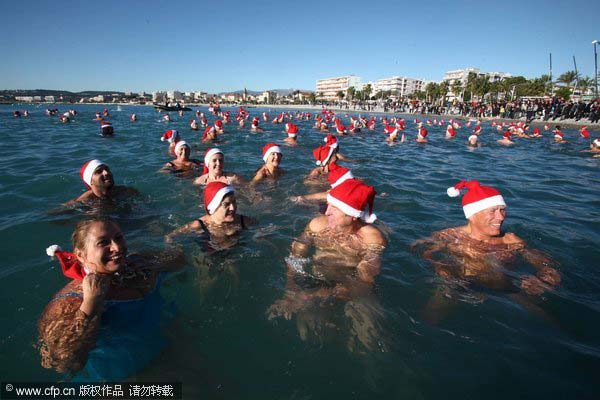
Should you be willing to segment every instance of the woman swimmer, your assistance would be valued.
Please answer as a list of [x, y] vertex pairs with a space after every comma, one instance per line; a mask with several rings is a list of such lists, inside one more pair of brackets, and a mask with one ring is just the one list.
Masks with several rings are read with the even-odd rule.
[[196, 169], [200, 166], [200, 161], [195, 159], [191, 159], [189, 158], [191, 151], [191, 149], [188, 143], [184, 141], [178, 141], [175, 147], [174, 151], [177, 157], [177, 158], [167, 163], [163, 166], [162, 171], [166, 171], [174, 173], [189, 173]]
[[216, 148], [211, 148], [206, 151], [204, 159], [204, 169], [202, 175], [194, 180], [193, 185], [206, 185], [212, 182], [222, 182], [228, 184], [239, 184], [243, 183], [243, 179], [234, 173], [224, 172], [224, 155], [220, 149]]
[[41, 363], [44, 368], [53, 369], [60, 373], [81, 371], [83, 375], [97, 380], [122, 379], [142, 369], [158, 352], [149, 350], [151, 339], [162, 338], [159, 328], [160, 322], [160, 310], [155, 309], [162, 304], [157, 288], [160, 284], [161, 273], [174, 270], [183, 264], [183, 254], [180, 249], [171, 249], [159, 254], [129, 255], [127, 245], [120, 228], [113, 220], [94, 219], [78, 223], [72, 236], [74, 253], [64, 252], [56, 245], [47, 248], [48, 255], [58, 257], [64, 274], [72, 280], [52, 298], [44, 310], [38, 324]]
[[263, 157], [264, 165], [260, 168], [257, 171], [254, 178], [252, 180], [252, 184], [268, 178], [273, 179], [277, 179], [285, 173], [280, 167], [282, 156], [281, 148], [273, 143], [269, 143], [263, 147]]

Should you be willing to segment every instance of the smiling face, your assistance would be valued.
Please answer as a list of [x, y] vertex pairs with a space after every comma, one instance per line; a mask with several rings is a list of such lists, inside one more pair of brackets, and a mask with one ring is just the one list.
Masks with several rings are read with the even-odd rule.
[[209, 171], [209, 173], [213, 174], [220, 175], [223, 173], [224, 163], [224, 156], [222, 153], [219, 153], [215, 154], [211, 157], [207, 166]]
[[486, 238], [495, 237], [501, 235], [501, 227], [506, 215], [505, 206], [495, 206], [483, 210], [473, 215], [469, 219], [469, 225], [473, 234], [479, 237]]
[[120, 229], [114, 222], [108, 221], [94, 221], [89, 227], [83, 242], [83, 248], [75, 248], [75, 254], [80, 263], [87, 269], [99, 274], [113, 274], [126, 265], [127, 244]]
[[270, 166], [277, 167], [280, 165], [282, 157], [282, 154], [280, 153], [274, 152], [270, 154], [269, 155], [267, 158], [266, 164]]
[[100, 165], [95, 169], [91, 178], [91, 185], [89, 186], [106, 189], [110, 189], [114, 185], [114, 181], [112, 173], [107, 165]]
[[225, 195], [222, 201], [213, 214], [211, 214], [211, 217], [214, 222], [218, 224], [223, 223], [230, 223], [235, 221], [235, 217], [237, 209], [237, 204], [234, 192], [229, 194]]
[[181, 158], [188, 159], [190, 154], [190, 150], [189, 146], [185, 145], [184, 146], [180, 146], [180, 147], [177, 154], [176, 155]]

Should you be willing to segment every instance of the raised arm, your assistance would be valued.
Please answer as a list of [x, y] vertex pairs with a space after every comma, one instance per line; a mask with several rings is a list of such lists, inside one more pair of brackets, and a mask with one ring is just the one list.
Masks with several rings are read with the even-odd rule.
[[173, 238], [173, 237], [184, 234], [199, 230], [201, 228], [201, 224], [196, 220], [186, 224], [179, 228], [174, 230], [165, 236], [165, 242], [170, 243], [172, 242]]

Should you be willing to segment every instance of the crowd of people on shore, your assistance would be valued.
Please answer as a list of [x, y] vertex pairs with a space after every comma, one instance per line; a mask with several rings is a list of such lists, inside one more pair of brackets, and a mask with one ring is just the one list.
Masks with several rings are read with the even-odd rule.
[[[389, 143], [405, 143], [410, 130], [418, 146], [428, 143], [427, 126], [446, 126], [445, 140], [454, 140], [461, 135], [472, 149], [480, 145], [478, 139], [484, 130], [504, 132], [502, 144], [512, 144], [511, 137], [533, 139], [545, 137], [542, 131], [523, 122], [483, 124], [478, 120], [463, 122], [438, 118], [408, 121], [401, 117], [347, 116], [324, 108], [319, 112], [282, 112], [275, 116], [265, 114], [253, 116], [241, 106], [235, 115], [212, 106], [212, 124], [199, 110], [190, 126], [192, 132], [202, 127], [204, 132], [199, 140], [209, 146], [200, 160], [192, 158], [192, 147], [177, 130], [168, 129], [159, 138], [168, 144], [165, 150], [173, 160], [167, 162], [161, 171], [174, 173], [174, 177], [190, 177], [190, 183], [203, 189], [204, 214], [165, 235], [165, 250], [156, 254], [130, 255], [118, 222], [102, 217], [80, 222], [73, 233], [73, 252], [64, 251], [58, 246], [49, 246], [47, 254], [58, 258], [64, 275], [72, 280], [49, 302], [39, 321], [40, 349], [43, 367], [74, 374], [84, 371], [91, 376], [122, 378], [134, 373], [149, 360], [138, 342], [125, 339], [133, 337], [155, 340], [156, 308], [160, 303], [157, 290], [164, 273], [181, 268], [185, 261], [183, 243], [178, 240], [183, 235], [204, 236], [213, 251], [235, 246], [239, 235], [250, 227], [260, 225], [252, 216], [238, 214], [236, 193], [260, 189], [260, 182], [278, 180], [286, 172], [281, 168], [286, 152], [296, 151], [295, 142], [304, 135], [321, 135], [324, 143], [312, 151], [315, 165], [302, 178], [307, 185], [320, 185], [324, 191], [292, 198], [299, 203], [326, 202], [325, 212], [314, 216], [292, 244], [287, 259], [287, 281], [284, 295], [265, 311], [268, 318], [297, 318], [326, 301], [342, 301], [354, 331], [374, 316], [365, 311], [373, 284], [381, 270], [383, 254], [390, 243], [376, 223], [375, 206], [376, 189], [363, 178], [358, 179], [346, 165], [349, 156], [341, 154], [339, 137], [363, 133], [380, 134]], [[524, 296], [536, 296], [561, 284], [561, 275], [551, 257], [527, 246], [517, 235], [502, 231], [507, 205], [499, 190], [475, 181], [460, 181], [446, 191], [450, 197], [458, 197], [463, 191], [462, 204], [466, 225], [433, 233], [429, 238], [415, 241], [414, 248], [433, 265], [438, 276], [447, 281], [460, 280], [499, 290], [519, 291]], [[262, 153], [263, 164], [249, 180], [225, 169], [225, 150], [213, 145], [224, 134], [235, 140], [227, 128], [236, 125], [245, 129], [246, 120], [251, 120], [250, 132], [261, 136], [260, 123], [281, 127], [282, 137], [274, 140], [265, 134], [265, 144]], [[93, 158], [80, 167], [80, 176], [87, 190], [65, 205], [84, 203], [100, 207], [117, 199], [140, 195], [136, 189], [117, 185], [108, 164]], [[523, 274], [517, 287], [505, 272], [518, 257], [535, 267], [535, 274]], [[349, 342], [349, 348], [372, 351], [377, 341], [375, 337], [356, 334]], [[600, 139], [592, 139], [586, 128], [579, 134], [590, 141], [590, 150], [600, 156]], [[296, 121], [315, 121], [310, 131], [300, 132]], [[551, 133], [554, 142], [564, 141], [564, 135], [556, 125]], [[119, 344], [113, 330], [128, 331]], [[96, 118], [107, 127], [107, 110]], [[121, 367], [115, 372], [110, 369], [115, 362]], [[457, 135], [462, 129], [473, 130], [467, 134]], [[107, 351], [117, 357], [108, 362]], [[415, 110], [426, 111], [421, 103]], [[285, 151], [276, 141], [286, 144]], [[140, 119], [132, 116], [131, 124]]]

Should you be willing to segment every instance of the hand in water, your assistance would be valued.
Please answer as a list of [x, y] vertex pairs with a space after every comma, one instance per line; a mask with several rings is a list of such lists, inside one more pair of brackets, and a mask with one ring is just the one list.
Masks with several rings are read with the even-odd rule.
[[302, 295], [297, 293], [292, 296], [287, 295], [282, 298], [278, 300], [272, 305], [271, 305], [267, 311], [267, 316], [269, 320], [280, 317], [284, 317], [285, 319], [289, 320], [299, 311], [305, 308], [307, 299]]
[[531, 275], [527, 275], [522, 278], [521, 283], [521, 287], [527, 294], [534, 295], [540, 295], [549, 288], [546, 284], [536, 277]]
[[105, 276], [92, 273], [85, 276], [82, 282], [83, 302], [80, 308], [83, 312], [90, 316], [91, 316], [99, 311], [104, 301], [110, 284], [109, 278]]
[[560, 284], [561, 280], [561, 276], [558, 271], [551, 267], [544, 267], [538, 271], [537, 276], [540, 280], [550, 285], [556, 286], [556, 285]]

